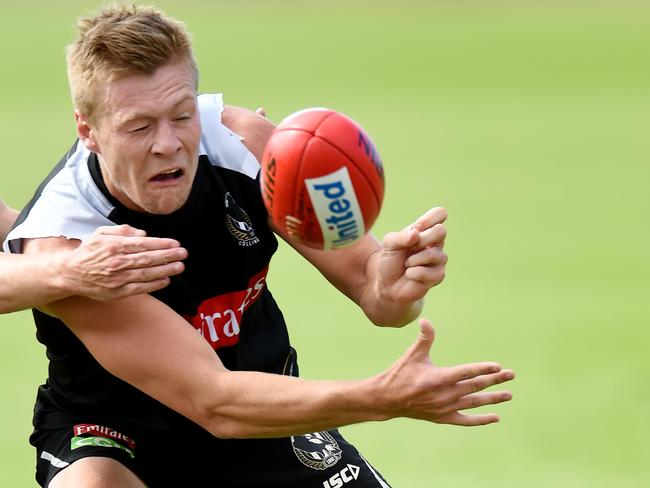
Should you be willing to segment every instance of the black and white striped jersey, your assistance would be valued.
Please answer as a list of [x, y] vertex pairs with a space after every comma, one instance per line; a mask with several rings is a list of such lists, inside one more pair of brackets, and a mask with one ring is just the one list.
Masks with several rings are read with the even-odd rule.
[[[259, 163], [242, 143], [242, 139], [221, 123], [222, 99], [220, 95], [200, 95], [198, 99], [202, 129], [198, 169], [188, 200], [178, 211], [164, 216], [135, 212], [121, 205], [108, 191], [103, 181], [97, 157], [77, 142], [38, 189], [5, 242], [5, 249], [20, 253], [22, 239], [59, 236], [84, 240], [99, 226], [125, 223], [146, 231], [149, 236], [176, 238], [189, 252], [184, 273], [172, 278], [170, 286], [153, 294], [184, 318], [215, 350], [227, 368], [234, 370], [248, 370], [295, 374], [294, 358], [283, 317], [266, 285], [266, 275], [271, 257], [277, 248], [276, 238], [267, 224], [267, 215], [259, 190]], [[49, 378], [39, 390], [34, 423], [38, 428], [55, 428], [81, 417], [114, 418], [159, 430], [176, 429], [187, 423], [178, 415], [104, 370], [62, 322], [39, 311], [34, 311], [38, 339], [46, 346], [49, 363]]]

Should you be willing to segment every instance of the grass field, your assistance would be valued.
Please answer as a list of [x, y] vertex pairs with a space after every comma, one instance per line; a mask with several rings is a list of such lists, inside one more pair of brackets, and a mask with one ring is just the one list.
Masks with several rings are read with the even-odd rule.
[[[194, 34], [203, 92], [223, 91], [227, 102], [253, 108], [263, 105], [273, 121], [306, 106], [326, 106], [346, 112], [364, 125], [376, 141], [387, 169], [386, 205], [374, 230], [377, 235], [405, 226], [432, 205], [449, 208], [448, 279], [429, 295], [425, 314], [438, 326], [433, 361], [445, 365], [478, 360], [497, 360], [517, 371], [513, 403], [495, 408], [503, 422], [480, 429], [463, 429], [404, 420], [345, 428], [345, 432], [396, 487], [650, 487], [650, 363], [646, 351], [650, 342], [650, 212], [648, 130], [650, 126], [650, 6], [637, 3], [601, 2], [497, 3], [483, 2], [204, 2], [157, 2], [167, 12], [185, 21]], [[63, 46], [72, 39], [74, 18], [95, 5], [86, 2], [2, 1], [0, 18], [2, 175], [0, 197], [19, 208], [71, 143], [74, 136], [63, 61]], [[358, 378], [385, 369], [415, 337], [416, 329], [375, 330], [352, 305], [286, 248], [280, 249], [268, 283], [283, 307], [300, 359], [304, 378]], [[27, 442], [35, 389], [46, 377], [45, 353], [35, 340], [29, 312], [0, 316], [0, 391], [0, 487], [33, 487], [33, 453]]]

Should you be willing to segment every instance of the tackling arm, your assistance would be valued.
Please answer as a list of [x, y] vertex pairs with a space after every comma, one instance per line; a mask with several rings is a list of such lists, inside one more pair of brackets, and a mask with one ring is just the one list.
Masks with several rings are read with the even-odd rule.
[[[101, 300], [112, 300], [135, 294], [148, 293], [168, 285], [170, 276], [180, 273], [184, 268], [182, 261], [188, 253], [173, 239], [146, 238], [144, 232], [123, 224], [122, 226], [101, 227], [82, 245], [73, 250], [67, 249], [46, 254], [22, 255], [0, 253], [0, 313], [7, 313], [34, 307], [72, 295], [82, 295]], [[17, 213], [5, 206], [0, 200], [0, 228], [2, 232], [13, 224]]]

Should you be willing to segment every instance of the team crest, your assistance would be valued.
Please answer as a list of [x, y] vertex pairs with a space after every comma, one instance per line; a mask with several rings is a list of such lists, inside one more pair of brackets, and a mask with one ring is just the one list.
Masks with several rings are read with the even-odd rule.
[[246, 247], [252, 246], [260, 242], [252, 226], [251, 220], [244, 210], [237, 206], [235, 201], [230, 192], [226, 192], [224, 201], [226, 216], [226, 225], [230, 233], [238, 240], [238, 245]]
[[292, 436], [291, 441], [294, 452], [302, 464], [316, 470], [324, 470], [336, 464], [342, 458], [342, 451], [336, 441], [328, 432], [324, 431], [298, 436]]

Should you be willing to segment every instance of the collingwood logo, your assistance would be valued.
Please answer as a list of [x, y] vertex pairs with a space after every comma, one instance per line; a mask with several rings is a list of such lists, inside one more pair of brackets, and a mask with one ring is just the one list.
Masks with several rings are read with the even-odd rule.
[[324, 431], [298, 436], [292, 436], [291, 441], [294, 452], [300, 461], [306, 466], [316, 470], [324, 470], [336, 464], [342, 458], [342, 451], [336, 441], [328, 432]]
[[238, 240], [238, 244], [245, 247], [252, 246], [260, 242], [253, 228], [249, 217], [244, 210], [237, 206], [235, 201], [229, 191], [225, 196], [224, 202], [226, 214], [226, 225], [230, 233]]

